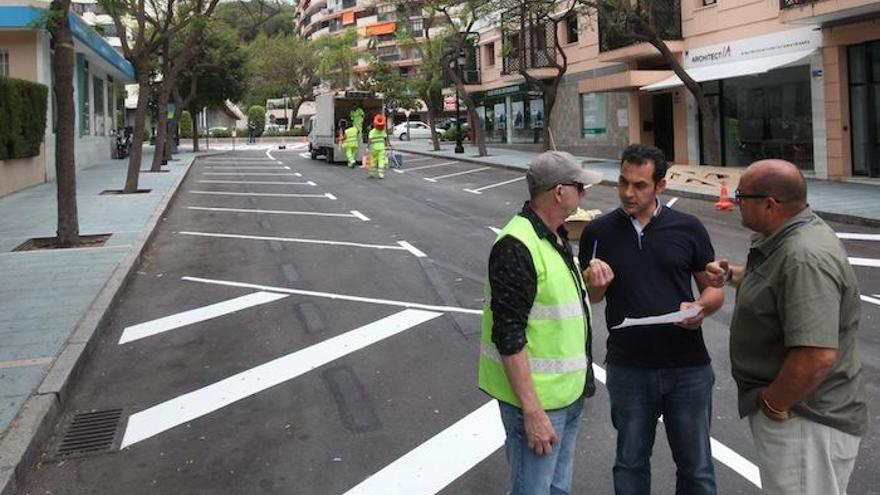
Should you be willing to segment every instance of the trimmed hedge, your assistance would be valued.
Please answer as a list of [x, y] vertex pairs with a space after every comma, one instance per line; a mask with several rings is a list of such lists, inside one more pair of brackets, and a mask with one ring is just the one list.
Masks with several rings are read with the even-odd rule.
[[0, 143], [0, 160], [26, 158], [38, 155], [46, 132], [48, 89], [45, 85], [8, 77], [0, 77]]

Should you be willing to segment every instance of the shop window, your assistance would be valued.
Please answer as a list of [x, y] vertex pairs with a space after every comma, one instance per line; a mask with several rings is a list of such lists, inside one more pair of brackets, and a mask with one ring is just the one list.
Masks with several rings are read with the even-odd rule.
[[10, 72], [9, 71], [9, 57], [8, 52], [4, 51], [0, 51], [0, 76], [8, 77]]
[[495, 46], [494, 42], [484, 44], [484, 54], [485, 66], [489, 67], [495, 65]]
[[567, 43], [576, 43], [579, 39], [579, 35], [578, 20], [576, 15], [572, 14], [572, 15], [567, 16], [565, 21], [566, 31], [567, 38], [566, 39]]
[[94, 103], [95, 135], [100, 136], [105, 135], [104, 106], [105, 95], [104, 94], [104, 81], [98, 77], [94, 77], [93, 82]]

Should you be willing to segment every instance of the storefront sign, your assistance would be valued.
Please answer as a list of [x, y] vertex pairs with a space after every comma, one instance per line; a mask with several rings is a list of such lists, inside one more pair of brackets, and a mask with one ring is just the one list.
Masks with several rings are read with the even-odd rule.
[[526, 91], [528, 89], [524, 83], [519, 85], [509, 86], [494, 89], [486, 91], [484, 96], [485, 98], [494, 97], [517, 93]]
[[753, 59], [770, 56], [821, 48], [822, 38], [821, 28], [809, 26], [776, 33], [744, 39], [722, 44], [692, 49], [685, 53], [684, 68], [692, 68]]

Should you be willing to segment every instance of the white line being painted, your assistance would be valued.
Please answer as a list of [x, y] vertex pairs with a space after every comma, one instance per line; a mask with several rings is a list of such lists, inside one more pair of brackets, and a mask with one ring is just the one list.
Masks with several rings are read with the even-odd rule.
[[680, 199], [677, 197], [673, 197], [673, 198], [669, 200], [666, 204], [667, 207], [670, 208]]
[[276, 160], [272, 155], [269, 149], [267, 149], [265, 153], [267, 157], [271, 160]]
[[493, 400], [488, 402], [462, 419], [390, 464], [345, 493], [345, 495], [377, 495], [392, 494], [425, 495], [438, 493], [445, 487], [500, 448], [505, 443], [505, 433], [501, 419], [497, 402]]
[[509, 180], [494, 184], [489, 185], [474, 189], [463, 189], [464, 191], [469, 192], [475, 194], [481, 194], [481, 190], [482, 191], [502, 186], [516, 182], [525, 179], [525, 175], [521, 177], [518, 177], [514, 179]]
[[240, 288], [244, 288], [298, 295], [324, 298], [335, 300], [358, 302], [433, 311], [460, 313], [481, 316], [483, 310], [446, 306], [440, 306], [417, 303], [356, 296], [334, 293], [312, 291], [282, 287], [254, 284], [224, 280], [185, 276], [180, 279], [186, 281]]
[[383, 250], [397, 250], [409, 252], [417, 257], [427, 257], [424, 253], [418, 250], [405, 241], [398, 241], [398, 245], [382, 245], [366, 244], [343, 241], [320, 240], [316, 239], [293, 238], [231, 234], [182, 231], [177, 234], [185, 235], [205, 237], [237, 239], [252, 240], [260, 240], [284, 242], [310, 244], [341, 246], [364, 248]]
[[358, 218], [359, 218], [364, 221], [370, 221], [370, 219], [357, 210], [351, 210], [351, 214]]
[[[759, 488], [761, 487], [760, 475], [758, 467], [747, 459], [713, 438], [710, 438], [711, 451], [714, 458], [734, 471]], [[592, 367], [596, 380], [605, 385], [607, 375], [606, 370], [593, 363]]]
[[294, 173], [284, 172], [252, 172], [254, 173], [246, 172], [203, 172], [202, 175], [223, 176], [298, 176]]
[[442, 313], [408, 309], [314, 345], [273, 360], [197, 390], [193, 391], [129, 416], [120, 448], [124, 448], [154, 436], [297, 377], [335, 360], [407, 330], [442, 315]]
[[493, 233], [498, 234], [500, 233], [502, 229], [496, 227], [488, 226], [488, 230], [489, 228]]
[[244, 196], [267, 197], [305, 198], [328, 198], [334, 200], [337, 199], [329, 194], [306, 194], [284, 193], [273, 193], [235, 192], [213, 191], [186, 191], [191, 194], [195, 194], [229, 196]]
[[880, 234], [851, 233], [837, 233], [837, 237], [841, 239], [852, 240], [877, 241], [880, 241]]
[[402, 169], [392, 169], [399, 173], [403, 173], [433, 168], [445, 166], [454, 165], [459, 162], [451, 161], [450, 162], [446, 162], [418, 167]]
[[225, 180], [198, 180], [197, 183], [237, 184], [245, 184], [268, 185], [297, 185], [316, 186], [317, 184], [312, 181], [302, 182], [280, 181], [247, 181]]
[[241, 310], [275, 301], [287, 297], [287, 295], [262, 291], [198, 308], [134, 325], [125, 328], [119, 341], [120, 345], [196, 323], [233, 313]]
[[337, 200], [337, 197], [330, 193], [325, 193], [325, 197], [332, 200]]
[[880, 306], [880, 295], [875, 295], [875, 297], [865, 296], [866, 295], [861, 295], [860, 297], [862, 301], [870, 303], [875, 305]]
[[854, 266], [876, 267], [880, 267], [880, 259], [870, 258], [850, 257], [848, 259], [850, 264]]
[[283, 167], [273, 166], [206, 166], [205, 169], [220, 170], [283, 170]]
[[409, 163], [423, 161], [434, 159], [433, 157], [423, 157], [419, 158], [416, 158], [408, 160], [406, 161]]
[[474, 173], [490, 169], [490, 167], [479, 167], [479, 168], [458, 172], [430, 178], [424, 178], [424, 180], [432, 182], [436, 182], [443, 179], [462, 175]]
[[262, 209], [227, 208], [221, 207], [210, 207], [188, 206], [187, 209], [193, 210], [219, 212], [249, 213], [266, 214], [279, 214], [305, 216], [337, 217], [346, 218], [355, 218], [364, 221], [370, 220], [361, 214], [355, 214], [355, 212], [349, 213], [327, 213], [307, 211], [270, 210]]

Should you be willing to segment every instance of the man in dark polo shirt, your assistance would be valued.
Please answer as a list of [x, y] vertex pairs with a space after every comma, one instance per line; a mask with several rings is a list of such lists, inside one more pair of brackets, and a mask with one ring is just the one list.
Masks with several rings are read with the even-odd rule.
[[[707, 231], [696, 217], [659, 205], [658, 196], [665, 188], [667, 164], [662, 152], [654, 146], [630, 145], [622, 155], [618, 186], [621, 207], [591, 222], [581, 235], [579, 257], [592, 303], [607, 300], [605, 313], [609, 331], [607, 346], [607, 386], [610, 398], [612, 422], [618, 433], [616, 458], [613, 471], [616, 494], [651, 494], [650, 462], [658, 417], [663, 415], [667, 436], [677, 467], [677, 494], [695, 495], [716, 493], [709, 435], [714, 376], [701, 331], [702, 320], [723, 305], [723, 290], [710, 286], [705, 267], [715, 256]], [[628, 317], [655, 316], [695, 306], [702, 309], [697, 315], [680, 323], [611, 329]], [[696, 281], [700, 294], [694, 298], [692, 280]]]
[[763, 160], [750, 165], [742, 176], [735, 197], [741, 212], [743, 225], [756, 233], [745, 266], [733, 266], [723, 259], [706, 266], [713, 284], [719, 288], [726, 282], [738, 288], [730, 334], [732, 374], [737, 383], [740, 416], [749, 418], [765, 494], [844, 495], [868, 418], [861, 364], [858, 358], [856, 339], [861, 306], [857, 280], [841, 243], [831, 229], [806, 204], [806, 182], [795, 165], [781, 160]]

